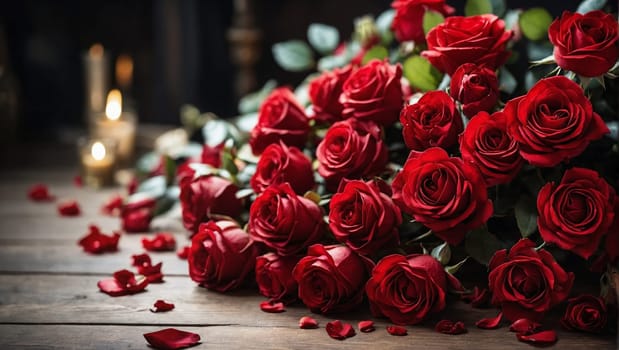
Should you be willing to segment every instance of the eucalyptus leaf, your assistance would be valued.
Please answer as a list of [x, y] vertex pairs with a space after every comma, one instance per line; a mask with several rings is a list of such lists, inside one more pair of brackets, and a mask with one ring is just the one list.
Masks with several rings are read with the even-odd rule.
[[502, 91], [506, 92], [508, 94], [512, 94], [515, 90], [517, 86], [517, 81], [513, 75], [504, 67], [500, 67], [499, 82], [499, 89]]
[[517, 225], [520, 232], [523, 238], [527, 237], [534, 233], [537, 229], [537, 221], [538, 217], [536, 201], [531, 196], [527, 195], [522, 195], [516, 204], [514, 209], [514, 213]]
[[446, 265], [451, 259], [451, 250], [449, 246], [446, 242], [443, 243], [437, 246], [431, 251], [431, 255], [436, 259], [443, 265]]
[[435, 90], [438, 86], [442, 79], [442, 74], [426, 59], [420, 56], [411, 56], [403, 63], [403, 73], [405, 77], [411, 85], [423, 91]]
[[273, 45], [272, 50], [273, 56], [275, 60], [283, 69], [295, 72], [307, 70], [313, 67], [314, 63], [313, 56], [311, 49], [305, 42], [298, 40], [291, 40], [289, 41], [281, 42]]
[[367, 53], [363, 56], [362, 63], [363, 65], [367, 64], [370, 60], [376, 59], [383, 60], [383, 59], [388, 57], [390, 55], [389, 54], [388, 50], [384, 47], [380, 45], [376, 45], [366, 52]]
[[163, 175], [159, 175], [150, 178], [144, 181], [140, 184], [136, 190], [137, 193], [144, 193], [148, 195], [153, 198], [157, 198], [163, 196], [166, 192], [167, 186], [166, 177]]
[[527, 43], [527, 54], [530, 61], [537, 61], [542, 60], [548, 57], [552, 57], [553, 63], [554, 61], [553, 50], [553, 46], [549, 41], [535, 42], [532, 41]]
[[319, 52], [324, 54], [332, 52], [337, 46], [339, 42], [339, 33], [337, 28], [328, 25], [317, 23], [312, 23], [308, 28], [307, 36], [310, 44]]
[[547, 10], [541, 7], [535, 7], [522, 12], [519, 18], [519, 26], [524, 36], [529, 39], [535, 41], [541, 40], [547, 38], [548, 28], [554, 19]]
[[394, 9], [390, 9], [385, 11], [378, 16], [375, 21], [375, 25], [377, 29], [381, 35], [388, 32], [391, 32], [391, 27], [393, 20], [395, 16], [395, 11]]
[[259, 90], [255, 92], [246, 95], [242, 97], [239, 101], [238, 109], [241, 114], [247, 114], [257, 112], [262, 102], [270, 93], [273, 90], [277, 87], [277, 82], [271, 79], [267, 81], [263, 87]]
[[236, 126], [229, 122], [221, 119], [217, 119], [215, 120], [211, 120], [206, 123], [202, 129], [202, 133], [204, 140], [205, 144], [211, 147], [215, 147], [222, 144], [229, 139], [238, 140], [242, 139], [240, 133]]
[[340, 54], [341, 55], [324, 56], [318, 60], [317, 67], [319, 71], [328, 71], [344, 66], [351, 61], [346, 55]]
[[422, 23], [424, 34], [427, 34], [432, 29], [439, 24], [444, 22], [445, 19], [444, 16], [440, 13], [429, 9], [424, 12]]
[[470, 231], [465, 238], [465, 248], [468, 254], [474, 259], [480, 263], [488, 265], [490, 260], [496, 251], [504, 248], [503, 244], [499, 241], [497, 237], [489, 232], [486, 227], [480, 227], [480, 228]]
[[466, 16], [471, 16], [492, 13], [493, 9], [492, 4], [490, 0], [466, 0], [464, 11]]
[[584, 14], [591, 11], [598, 10], [602, 9], [606, 4], [608, 0], [585, 0], [581, 2], [576, 11], [577, 13]]
[[444, 268], [445, 271], [450, 274], [453, 275], [458, 272], [463, 265], [468, 261], [469, 257], [468, 256], [459, 262], [454, 265], [446, 266]]
[[492, 8], [492, 13], [499, 17], [501, 17], [505, 14], [507, 6], [506, 5], [506, 0], [490, 0]]
[[145, 174], [149, 174], [155, 170], [159, 166], [161, 158], [161, 155], [155, 152], [148, 152], [138, 159], [136, 163], [136, 167], [138, 171]]

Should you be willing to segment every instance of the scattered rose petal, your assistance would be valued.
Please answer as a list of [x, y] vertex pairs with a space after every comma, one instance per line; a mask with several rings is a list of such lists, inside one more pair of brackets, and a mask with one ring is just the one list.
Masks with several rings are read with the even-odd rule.
[[66, 201], [58, 204], [58, 211], [61, 216], [76, 216], [80, 215], [81, 212], [79, 204], [74, 200], [70, 200], [72, 201]]
[[401, 326], [391, 325], [392, 326], [387, 326], [387, 332], [392, 335], [397, 336], [403, 336], [407, 335], [407, 329]]
[[369, 320], [363, 320], [365, 321], [361, 321], [358, 323], [358, 327], [361, 332], [366, 333], [372, 332], [375, 330], [374, 323], [373, 321]]
[[163, 300], [159, 299], [154, 304], [152, 308], [150, 308], [150, 311], [155, 313], [160, 312], [164, 312], [172, 310], [176, 306], [172, 303], [169, 303]]
[[138, 293], [144, 291], [149, 282], [147, 278], [143, 277], [136, 279], [134, 273], [128, 270], [124, 269], [115, 272], [112, 278], [109, 278], [99, 281], [97, 285], [102, 292], [114, 297]]
[[159, 331], [143, 334], [144, 337], [149, 344], [156, 349], [166, 349], [171, 350], [184, 348], [193, 346], [199, 343], [201, 339], [199, 335], [195, 333], [180, 330], [172, 328], [167, 328]]
[[102, 206], [101, 210], [103, 214], [111, 216], [118, 216], [120, 215], [124, 200], [122, 199], [124, 198], [119, 195], [114, 195]]
[[528, 335], [533, 333], [537, 331], [542, 325], [538, 323], [525, 318], [517, 320], [510, 325], [509, 330], [521, 334]]
[[142, 244], [144, 248], [149, 251], [173, 251], [176, 246], [176, 241], [174, 237], [171, 233], [160, 232], [156, 234], [154, 238], [151, 239], [145, 238], [142, 239]]
[[488, 288], [479, 289], [481, 288], [475, 286], [472, 293], [464, 295], [460, 298], [464, 301], [471, 304], [474, 307], [478, 308], [482, 308], [488, 306], [491, 298], [491, 293]]
[[188, 257], [190, 250], [190, 246], [184, 246], [179, 249], [178, 249], [176, 253], [179, 258], [183, 260], [186, 260]]
[[75, 186], [80, 188], [83, 187], [83, 183], [81, 175], [77, 175], [73, 177], [73, 182]]
[[499, 327], [503, 315], [501, 311], [496, 317], [492, 318], [484, 318], [476, 322], [476, 326], [479, 328], [484, 329], [495, 329]]
[[314, 318], [307, 316], [303, 316], [299, 321], [299, 327], [302, 329], [313, 329], [318, 328], [318, 323]]
[[527, 335], [528, 334], [520, 334], [520, 333], [516, 335], [517, 339], [522, 342], [534, 343], [538, 345], [549, 345], [554, 344], [557, 340], [557, 333], [553, 330], [547, 330], [539, 332]]
[[286, 311], [283, 302], [264, 301], [260, 303], [260, 309], [265, 312], [272, 313], [279, 313], [284, 312]]
[[351, 324], [347, 323], [343, 323], [339, 320], [335, 320], [326, 324], [326, 330], [329, 336], [334, 339], [341, 340], [354, 336], [356, 333], [354, 329]]
[[111, 236], [106, 235], [102, 233], [98, 227], [94, 225], [89, 225], [89, 233], [78, 241], [78, 244], [82, 247], [84, 251], [93, 254], [100, 254], [106, 252], [113, 252], [118, 250], [118, 243], [120, 238], [120, 234], [116, 232]]
[[146, 276], [150, 283], [163, 283], [163, 275], [161, 272], [162, 262], [157, 263], [159, 264], [154, 265], [150, 264], [139, 266], [137, 266], [137, 270], [139, 274]]
[[467, 332], [466, 328], [463, 322], [460, 321], [454, 322], [450, 320], [441, 320], [436, 324], [435, 329], [438, 333], [449, 334], [453, 335], [462, 334]]
[[131, 257], [132, 261], [131, 265], [135, 267], [147, 266], [151, 266], [152, 263], [149, 255], [145, 253], [141, 254], [136, 254]]
[[39, 202], [52, 201], [56, 198], [54, 196], [50, 194], [48, 187], [44, 184], [34, 184], [28, 191], [28, 195], [31, 200]]

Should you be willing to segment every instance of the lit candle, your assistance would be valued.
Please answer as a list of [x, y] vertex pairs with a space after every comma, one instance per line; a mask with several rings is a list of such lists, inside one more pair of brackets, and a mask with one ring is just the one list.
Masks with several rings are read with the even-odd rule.
[[117, 157], [120, 164], [127, 165], [131, 161], [134, 146], [136, 129], [136, 119], [134, 114], [127, 111], [123, 111], [122, 102], [122, 96], [119, 90], [114, 89], [109, 92], [105, 109], [105, 113], [101, 115], [96, 121], [94, 133], [99, 138], [106, 138], [115, 140], [117, 144]]
[[89, 186], [97, 188], [112, 184], [113, 183], [115, 159], [114, 148], [114, 141], [110, 140], [94, 140], [80, 146], [82, 169], [82, 177], [85, 184]]
[[104, 111], [105, 101], [105, 94], [108, 89], [109, 84], [108, 71], [109, 58], [105, 52], [103, 46], [99, 43], [95, 43], [83, 56], [85, 86], [85, 116], [88, 127], [93, 124], [95, 116]]

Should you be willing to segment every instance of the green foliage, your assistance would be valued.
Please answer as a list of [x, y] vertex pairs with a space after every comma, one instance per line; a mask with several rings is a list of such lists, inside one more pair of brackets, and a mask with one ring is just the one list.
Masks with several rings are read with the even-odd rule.
[[389, 54], [388, 50], [384, 47], [379, 45], [375, 45], [369, 50], [365, 54], [362, 59], [362, 64], [364, 65], [370, 61], [370, 60], [375, 59], [383, 60], [383, 59], [388, 57], [390, 55]]
[[320, 53], [325, 54], [332, 52], [337, 46], [339, 42], [339, 34], [338, 30], [334, 27], [323, 24], [317, 23], [312, 23], [308, 28], [307, 35], [309, 43]]
[[519, 26], [524, 36], [529, 39], [535, 41], [541, 40], [547, 38], [548, 27], [549, 27], [553, 20], [551, 15], [545, 8], [537, 7], [524, 11], [519, 18]]
[[465, 239], [465, 248], [468, 254], [474, 259], [480, 263], [488, 265], [490, 260], [496, 251], [504, 248], [503, 244], [499, 241], [497, 237], [489, 232], [485, 226], [483, 226], [468, 233]]
[[443, 265], [444, 265], [448, 264], [451, 259], [451, 251], [449, 245], [445, 242], [436, 247], [431, 251], [431, 255], [436, 259]]
[[307, 70], [313, 67], [314, 63], [312, 51], [308, 44], [299, 40], [292, 40], [278, 43], [273, 45], [272, 50], [273, 56], [275, 60], [283, 69], [295, 72]]
[[501, 17], [505, 14], [506, 10], [506, 0], [490, 0], [492, 8], [492, 13], [499, 17]]
[[490, 0], [467, 0], [466, 2], [464, 11], [466, 16], [471, 16], [492, 13], [493, 9], [492, 4]]
[[258, 111], [259, 107], [262, 102], [270, 93], [273, 90], [277, 87], [277, 82], [272, 79], [267, 81], [263, 87], [259, 90], [255, 92], [246, 95], [241, 98], [239, 102], [238, 109], [241, 114], [247, 114], [252, 113]]
[[432, 66], [430, 62], [421, 56], [411, 56], [403, 63], [403, 72], [404, 76], [412, 86], [424, 91], [435, 90], [438, 86], [442, 79], [442, 74], [436, 68]]
[[441, 13], [431, 10], [426, 10], [423, 17], [423, 28], [424, 34], [427, 34], [433, 28], [439, 24], [444, 22], [445, 18], [444, 17]]
[[145, 194], [152, 198], [157, 198], [163, 196], [166, 192], [167, 187], [166, 176], [164, 175], [159, 175], [150, 178], [144, 181], [140, 184], [136, 190], [136, 193], [140, 193]]
[[580, 3], [580, 4], [577, 9], [576, 13], [584, 14], [591, 11], [598, 10], [602, 9], [606, 4], [608, 0], [585, 0]]
[[538, 215], [536, 202], [534, 198], [528, 195], [522, 194], [515, 206], [514, 214], [515, 216], [518, 228], [523, 238], [527, 237], [534, 233], [537, 229], [537, 221]]
[[515, 90], [517, 86], [517, 81], [513, 75], [505, 67], [501, 67], [500, 69], [499, 78], [499, 89], [509, 94], [512, 94]]

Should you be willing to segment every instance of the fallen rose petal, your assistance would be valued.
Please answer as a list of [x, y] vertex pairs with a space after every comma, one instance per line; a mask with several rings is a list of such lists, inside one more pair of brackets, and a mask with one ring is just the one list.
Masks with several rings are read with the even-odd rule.
[[120, 238], [120, 234], [115, 232], [111, 237], [102, 233], [98, 227], [94, 225], [89, 225], [89, 233], [78, 241], [78, 245], [82, 246], [84, 251], [93, 254], [100, 254], [106, 252], [113, 252], [118, 250], [118, 243]]
[[159, 263], [155, 265], [149, 264], [145, 264], [141, 266], [137, 266], [137, 270], [139, 274], [146, 276], [150, 283], [163, 283], [163, 274], [161, 273], [162, 263], [163, 262], [159, 262]]
[[557, 340], [557, 333], [553, 330], [547, 330], [539, 332], [527, 335], [528, 334], [520, 334], [520, 333], [516, 335], [517, 339], [522, 342], [534, 343], [540, 345], [549, 345], [554, 344]]
[[366, 333], [372, 332], [375, 330], [374, 323], [373, 321], [369, 320], [363, 320], [365, 321], [361, 321], [358, 323], [358, 327], [361, 332]]
[[150, 256], [148, 254], [144, 253], [142, 254], [136, 254], [131, 256], [132, 261], [131, 266], [139, 267], [140, 266], [150, 266], [152, 265]]
[[149, 283], [162, 283], [164, 282], [163, 277], [164, 277], [162, 273], [157, 273], [153, 274], [147, 275], [145, 277], [148, 279]]
[[103, 214], [111, 216], [118, 216], [120, 215], [124, 200], [122, 199], [124, 198], [119, 195], [114, 195], [102, 206], [101, 211]]
[[515, 321], [510, 325], [509, 330], [521, 334], [528, 335], [533, 333], [537, 331], [541, 326], [541, 324], [527, 319], [523, 318]]
[[73, 177], [73, 182], [75, 186], [80, 188], [83, 187], [83, 183], [81, 175], [77, 175]]
[[74, 200], [69, 201], [63, 202], [58, 204], [58, 211], [61, 216], [76, 216], [80, 215], [81, 212], [79, 204]]
[[145, 238], [141, 240], [143, 248], [149, 251], [173, 251], [176, 246], [176, 241], [174, 237], [171, 233], [159, 232], [161, 233], [157, 233], [155, 237], [151, 239]]
[[143, 334], [144, 337], [151, 346], [158, 349], [169, 349], [167, 350], [179, 349], [193, 346], [199, 343], [201, 339], [199, 335], [195, 333], [180, 330], [172, 328], [167, 328], [159, 331]]
[[164, 312], [172, 310], [176, 306], [172, 303], [169, 303], [163, 300], [159, 299], [154, 304], [152, 308], [150, 308], [150, 311], [155, 313], [160, 312]]
[[97, 285], [101, 291], [113, 297], [134, 294], [144, 291], [149, 282], [147, 278], [143, 277], [139, 279], [136, 279], [134, 274], [130, 271], [123, 269], [115, 272], [112, 278], [109, 278], [98, 281]]
[[453, 335], [462, 334], [467, 332], [466, 328], [463, 322], [460, 321], [454, 322], [450, 320], [441, 320], [436, 324], [435, 329], [438, 333], [449, 334]]
[[28, 195], [31, 200], [39, 202], [52, 201], [56, 198], [52, 195], [51, 195], [47, 186], [43, 184], [34, 184], [28, 191]]
[[182, 248], [178, 249], [176, 253], [179, 258], [183, 260], [186, 260], [188, 257], [190, 250], [190, 246], [183, 246]]
[[392, 325], [386, 328], [388, 333], [395, 336], [403, 336], [407, 335], [407, 331], [405, 327]]
[[334, 320], [336, 321], [328, 322], [325, 328], [329, 336], [334, 339], [341, 340], [354, 336], [356, 333], [354, 329], [351, 324], [347, 323], [343, 323], [339, 320]]
[[279, 313], [284, 312], [286, 311], [283, 303], [281, 302], [264, 301], [260, 303], [260, 309], [265, 312], [272, 313]]
[[501, 311], [496, 317], [492, 318], [485, 318], [480, 320], [476, 322], [476, 326], [479, 328], [484, 329], [495, 329], [499, 327], [503, 315]]
[[314, 318], [307, 316], [303, 316], [299, 321], [299, 327], [302, 329], [313, 329], [318, 328], [318, 323]]

